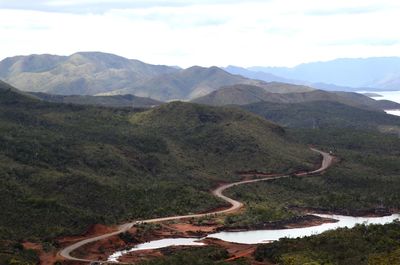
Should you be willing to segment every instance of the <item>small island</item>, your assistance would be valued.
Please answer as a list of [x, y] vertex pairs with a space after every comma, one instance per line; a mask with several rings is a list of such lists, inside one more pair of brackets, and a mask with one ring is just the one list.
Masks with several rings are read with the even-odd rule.
[[376, 93], [366, 92], [368, 93], [363, 93], [363, 95], [370, 97], [384, 97], [381, 95]]

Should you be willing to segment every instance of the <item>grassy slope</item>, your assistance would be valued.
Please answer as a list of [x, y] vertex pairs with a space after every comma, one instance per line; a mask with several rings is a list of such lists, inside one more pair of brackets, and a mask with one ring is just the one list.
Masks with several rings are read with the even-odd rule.
[[7, 240], [53, 238], [60, 235], [80, 233], [93, 223], [113, 223], [134, 218], [142, 218], [203, 211], [222, 204], [208, 193], [220, 180], [229, 181], [236, 178], [233, 171], [251, 169], [283, 172], [312, 167], [317, 157], [304, 146], [287, 143], [284, 131], [279, 127], [260, 118], [236, 109], [217, 109], [185, 103], [173, 103], [145, 112], [138, 113], [132, 110], [56, 104], [43, 102], [24, 96], [6, 88], [0, 91], [0, 199], [2, 210], [0, 217], [0, 239]]

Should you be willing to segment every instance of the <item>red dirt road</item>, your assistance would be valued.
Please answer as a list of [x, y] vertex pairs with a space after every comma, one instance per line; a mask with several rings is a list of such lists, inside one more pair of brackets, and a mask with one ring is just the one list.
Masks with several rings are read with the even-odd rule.
[[[61, 250], [58, 254], [62, 257], [67, 260], [86, 262], [97, 262], [99, 261], [77, 258], [70, 255], [75, 250], [87, 244], [113, 236], [127, 231], [132, 228], [135, 224], [142, 223], [152, 223], [182, 219], [203, 217], [212, 214], [224, 214], [236, 211], [243, 207], [243, 203], [235, 200], [222, 194], [225, 190], [235, 186], [257, 182], [291, 177], [291, 175], [280, 175], [270, 176], [263, 178], [240, 181], [223, 185], [212, 191], [212, 194], [222, 199], [231, 204], [231, 207], [225, 209], [207, 213], [178, 216], [173, 216], [167, 217], [136, 221], [120, 225], [116, 231], [98, 236], [87, 238], [68, 246]], [[306, 172], [295, 174], [297, 176], [306, 176], [321, 173], [331, 166], [333, 162], [333, 156], [327, 153], [311, 148], [311, 150], [320, 154], [323, 157], [320, 168], [310, 172]]]

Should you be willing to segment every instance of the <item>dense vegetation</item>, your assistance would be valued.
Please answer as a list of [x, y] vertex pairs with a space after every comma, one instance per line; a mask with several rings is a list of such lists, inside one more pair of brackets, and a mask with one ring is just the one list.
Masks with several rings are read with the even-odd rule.
[[180, 264], [201, 265], [248, 265], [247, 261], [241, 260], [230, 262], [223, 261], [229, 257], [227, 251], [222, 248], [213, 246], [206, 246], [208, 247], [194, 248], [190, 248], [186, 250], [179, 251], [169, 255], [166, 252], [167, 256], [162, 258], [149, 261], [138, 264], [143, 265], [176, 265]]
[[224, 204], [208, 193], [219, 181], [230, 181], [237, 178], [234, 171], [257, 169], [263, 171], [284, 172], [312, 168], [317, 157], [304, 146], [287, 142], [284, 130], [258, 117], [239, 110], [213, 108], [184, 103], [172, 103], [146, 112], [129, 109], [116, 109], [48, 103], [27, 97], [6, 87], [0, 90], [0, 197], [2, 212], [0, 219], [0, 244], [8, 247], [19, 240], [51, 240], [58, 236], [80, 233], [94, 223], [114, 223], [132, 219], [205, 211]]
[[294, 139], [316, 145], [327, 150], [332, 150], [340, 159], [337, 165], [330, 169], [323, 175], [304, 178], [295, 177], [248, 185], [244, 185], [233, 188], [226, 192], [236, 198], [245, 202], [248, 206], [242, 216], [231, 217], [227, 222], [229, 226], [248, 224], [288, 218], [298, 213], [293, 209], [304, 208], [313, 208], [320, 211], [333, 211], [348, 214], [363, 214], [376, 211], [385, 212], [400, 209], [400, 166], [400, 142], [397, 136], [382, 134], [378, 132], [337, 129], [315, 130], [301, 130], [295, 129], [290, 132]]
[[[266, 111], [272, 120], [292, 128], [286, 130], [259, 117], [235, 108], [219, 108], [176, 102], [149, 110], [120, 109], [47, 103], [28, 96], [0, 83], [0, 199], [2, 211], [0, 218], [0, 264], [34, 264], [37, 258], [34, 252], [23, 249], [22, 240], [45, 241], [51, 246], [55, 237], [80, 233], [95, 223], [117, 223], [125, 220], [205, 211], [224, 204], [208, 192], [219, 182], [237, 180], [236, 171], [258, 170], [265, 172], [289, 172], [312, 169], [319, 158], [304, 146], [310, 143], [326, 150], [332, 150], [340, 159], [339, 164], [321, 176], [282, 179], [269, 182], [238, 186], [226, 192], [247, 204], [242, 214], [225, 218], [227, 226], [250, 225], [291, 218], [299, 214], [296, 209], [304, 207], [352, 214], [400, 209], [400, 141], [396, 135], [382, 134], [376, 129], [389, 128], [395, 131], [400, 119], [384, 114], [335, 105], [322, 113], [326, 103], [319, 103], [303, 112], [301, 104], [295, 113], [278, 105], [279, 112]], [[176, 253], [165, 260], [151, 261], [155, 264], [174, 264], [181, 262], [196, 264], [225, 264], [219, 259], [209, 258], [209, 249], [189, 254]], [[306, 118], [321, 112], [317, 127]]]
[[354, 107], [336, 102], [322, 101], [289, 104], [283, 103], [275, 103], [263, 102], [246, 105], [242, 107], [249, 111], [257, 114], [267, 119], [275, 122], [285, 127], [318, 129], [331, 128], [356, 128], [362, 130], [374, 130], [387, 128], [398, 129], [395, 131], [400, 132], [400, 118], [381, 112]]
[[[302, 208], [313, 209], [317, 211], [331, 211], [346, 214], [364, 214], [374, 212], [381, 213], [400, 210], [400, 140], [396, 134], [400, 118], [332, 103], [322, 102], [311, 105], [297, 104], [271, 104], [261, 103], [247, 106], [248, 109], [285, 126], [292, 127], [288, 131], [294, 141], [310, 144], [334, 153], [339, 159], [338, 164], [327, 171], [324, 175], [301, 178], [294, 177], [249, 185], [238, 186], [226, 192], [232, 196], [246, 203], [245, 211], [239, 215], [227, 217], [225, 221], [226, 226], [254, 226], [272, 221], [289, 219], [296, 215], [302, 215]], [[353, 230], [343, 229], [304, 239], [285, 239], [270, 245], [261, 245], [254, 254], [257, 259], [286, 265], [307, 264], [394, 264], [400, 263], [400, 254], [399, 239], [400, 225], [398, 224], [368, 227], [360, 226]], [[378, 131], [389, 127], [394, 134], [384, 134]]]
[[283, 265], [299, 265], [308, 264], [317, 265], [321, 264], [338, 265], [347, 265], [351, 264], [364, 265], [389, 265], [400, 264], [400, 222], [384, 225], [371, 225], [367, 226], [363, 225], [359, 225], [352, 229], [344, 228], [326, 232], [315, 236], [298, 239], [283, 239], [271, 244], [260, 245], [255, 252], [255, 258], [260, 261], [266, 260]]
[[35, 93], [31, 92], [30, 94], [36, 97], [46, 101], [58, 103], [74, 104], [87, 105], [93, 105], [109, 107], [123, 107], [146, 108], [161, 105], [162, 102], [149, 98], [142, 97], [138, 97], [130, 94], [126, 95], [102, 96], [76, 95], [72, 95], [68, 96], [64, 95], [57, 95], [41, 93]]

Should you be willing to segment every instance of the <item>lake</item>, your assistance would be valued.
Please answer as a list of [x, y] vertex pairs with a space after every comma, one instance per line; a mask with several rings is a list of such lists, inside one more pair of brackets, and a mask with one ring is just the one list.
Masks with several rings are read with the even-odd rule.
[[[285, 237], [292, 238], [309, 236], [319, 234], [329, 230], [346, 227], [351, 228], [358, 224], [383, 224], [390, 223], [397, 219], [400, 219], [400, 214], [393, 214], [389, 216], [379, 217], [357, 217], [338, 215], [314, 214], [317, 216], [339, 220], [335, 223], [328, 223], [316, 226], [302, 228], [267, 230], [258, 230], [238, 232], [221, 232], [208, 235], [206, 238], [217, 238], [229, 242], [247, 244], [255, 244], [275, 241]], [[172, 246], [201, 246], [205, 244], [200, 242], [203, 238], [166, 238], [168, 239], [157, 240], [141, 244], [129, 249], [121, 251], [117, 251], [108, 258], [108, 262], [117, 262], [120, 257], [128, 253], [141, 250], [156, 249]]]
[[309, 227], [288, 229], [266, 230], [259, 230], [239, 232], [222, 232], [214, 234], [210, 234], [208, 237], [215, 238], [230, 242], [246, 244], [254, 244], [279, 240], [281, 238], [293, 238], [309, 236], [319, 234], [329, 230], [346, 227], [351, 228], [358, 224], [384, 224], [392, 222], [395, 220], [400, 218], [400, 214], [394, 214], [390, 216], [380, 217], [357, 217], [337, 215], [330, 215], [314, 214], [318, 216], [338, 220], [336, 223], [326, 223], [321, 225]]
[[128, 253], [141, 250], [147, 250], [156, 249], [173, 246], [202, 246], [206, 244], [197, 241], [201, 240], [198, 238], [165, 238], [167, 239], [156, 240], [137, 245], [133, 248], [125, 250], [115, 252], [110, 256], [109, 257], [107, 261], [112, 262], [118, 262], [118, 258]]
[[[381, 97], [370, 97], [376, 100], [390, 100], [395, 102], [400, 103], [400, 91], [361, 91], [357, 93], [371, 93], [381, 95]], [[389, 114], [396, 115], [396, 116], [400, 116], [400, 110], [384, 110]]]

